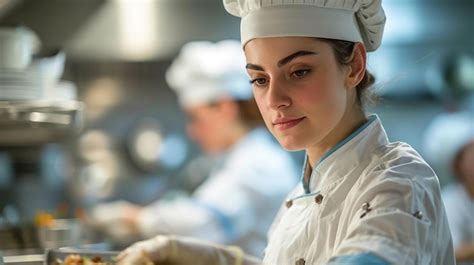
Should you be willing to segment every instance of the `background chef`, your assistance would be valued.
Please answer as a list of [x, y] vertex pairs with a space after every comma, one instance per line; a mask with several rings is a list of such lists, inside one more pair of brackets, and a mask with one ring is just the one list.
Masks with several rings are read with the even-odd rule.
[[189, 197], [184, 197], [171, 201], [159, 201], [143, 208], [122, 201], [100, 205], [92, 209], [90, 216], [96, 226], [100, 227], [117, 240], [125, 242], [139, 238], [148, 238], [160, 233], [178, 234], [211, 240], [215, 242], [237, 244], [250, 253], [261, 255], [266, 242], [266, 232], [279, 206], [287, 193], [297, 180], [292, 158], [275, 143], [269, 133], [259, 125], [264, 125], [252, 95], [250, 84], [245, 69], [245, 60], [240, 42], [228, 40], [216, 43], [204, 42], [194, 42], [186, 44], [167, 72], [166, 79], [169, 85], [177, 94], [179, 102], [188, 117], [187, 128], [188, 134], [207, 154], [221, 156], [221, 162], [218, 167], [213, 169], [207, 180]]
[[444, 188], [442, 194], [445, 205], [454, 245], [457, 262], [474, 262], [474, 162], [474, 114], [467, 112], [457, 112], [453, 113], [443, 113], [436, 117], [426, 129], [424, 146], [426, 157], [436, 168], [440, 172], [444, 172], [454, 177], [454, 182]]

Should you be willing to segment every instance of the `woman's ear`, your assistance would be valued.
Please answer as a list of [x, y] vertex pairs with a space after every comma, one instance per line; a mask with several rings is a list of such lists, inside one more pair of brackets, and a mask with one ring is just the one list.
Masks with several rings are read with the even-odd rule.
[[348, 64], [348, 68], [349, 70], [346, 77], [345, 84], [347, 88], [354, 88], [360, 83], [364, 76], [366, 71], [366, 51], [364, 45], [361, 43], [355, 43], [351, 57], [351, 58]]

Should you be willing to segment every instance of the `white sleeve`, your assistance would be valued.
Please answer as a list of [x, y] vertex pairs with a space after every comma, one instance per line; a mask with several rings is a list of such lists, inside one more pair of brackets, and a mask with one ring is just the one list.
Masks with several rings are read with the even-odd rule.
[[469, 209], [464, 209], [466, 202], [462, 200], [462, 196], [463, 192], [458, 185], [453, 185], [448, 187], [444, 190], [442, 194], [449, 224], [453, 241], [453, 245], [455, 249], [463, 244], [464, 238], [464, 233], [466, 232], [463, 228], [466, 223], [472, 222], [472, 220], [466, 219], [464, 211]]
[[243, 234], [256, 223], [254, 212], [255, 207], [260, 203], [264, 203], [264, 195], [256, 191], [252, 191], [253, 187], [244, 182], [248, 178], [257, 178], [248, 168], [228, 166], [212, 174], [196, 191], [192, 197], [166, 202], [158, 202], [142, 211], [139, 218], [139, 228], [144, 236], [149, 237], [159, 233], [176, 234], [195, 237], [222, 243], [232, 242], [238, 236]]
[[142, 210], [138, 218], [138, 226], [142, 235], [147, 238], [152, 237], [158, 234], [175, 234], [199, 238], [204, 238], [211, 241], [220, 242], [224, 241], [224, 236], [220, 225], [216, 220], [214, 214], [206, 207], [199, 204], [192, 198], [183, 198], [185, 197], [170, 201], [161, 201], [147, 207]]
[[336, 252], [335, 256], [364, 252], [369, 252], [375, 254], [393, 264], [405, 264], [409, 265], [422, 264], [455, 264], [452, 250], [451, 237], [449, 233], [446, 217], [442, 205], [437, 182], [435, 176], [418, 178], [400, 175], [406, 173], [402, 171], [397, 173], [395, 169], [391, 169], [384, 172], [376, 172], [367, 178], [374, 179], [357, 192], [355, 201], [349, 202], [347, 216], [351, 216], [348, 233]]
[[253, 188], [252, 183], [248, 183], [246, 179], [257, 177], [255, 172], [250, 168], [235, 167], [231, 165], [226, 167], [215, 173], [213, 177], [195, 192], [194, 197], [197, 202], [208, 209], [212, 214], [221, 227], [227, 242], [232, 242], [239, 236], [244, 235], [256, 223], [255, 214], [255, 210], [260, 203], [264, 203], [266, 196]]

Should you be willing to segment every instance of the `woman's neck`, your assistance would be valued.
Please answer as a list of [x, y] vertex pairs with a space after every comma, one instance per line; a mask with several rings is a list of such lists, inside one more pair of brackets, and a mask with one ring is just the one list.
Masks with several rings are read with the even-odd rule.
[[306, 149], [306, 151], [311, 168], [313, 168], [320, 159], [330, 150], [340, 142], [347, 137], [365, 123], [367, 120], [366, 116], [360, 108], [357, 108], [358, 110], [351, 111], [345, 115], [343, 117], [333, 130], [323, 139], [317, 144]]

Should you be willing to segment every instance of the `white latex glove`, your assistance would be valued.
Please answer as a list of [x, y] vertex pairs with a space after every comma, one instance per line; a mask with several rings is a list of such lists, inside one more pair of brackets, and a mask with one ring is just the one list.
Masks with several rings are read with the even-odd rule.
[[137, 234], [136, 227], [136, 221], [135, 219], [141, 208], [136, 206], [135, 205], [125, 201], [118, 201], [114, 202], [100, 204], [91, 209], [87, 217], [88, 222], [95, 227], [103, 231], [117, 241], [122, 242], [129, 242], [130, 239], [136, 238]]
[[119, 254], [118, 259], [118, 264], [123, 265], [144, 265], [153, 264], [182, 265], [261, 265], [260, 261], [253, 257], [245, 256], [241, 250], [237, 247], [230, 247], [213, 244], [190, 238], [175, 236], [166, 236], [160, 235], [151, 239], [134, 244]]

